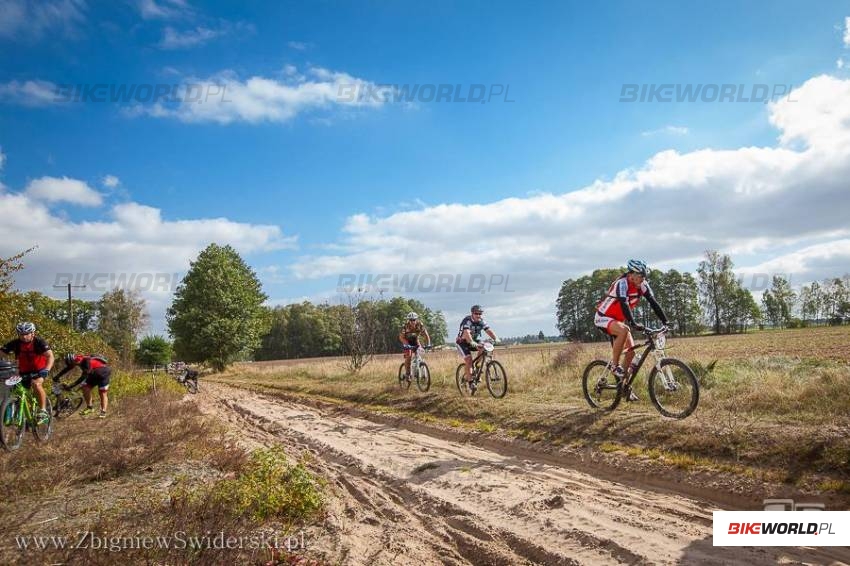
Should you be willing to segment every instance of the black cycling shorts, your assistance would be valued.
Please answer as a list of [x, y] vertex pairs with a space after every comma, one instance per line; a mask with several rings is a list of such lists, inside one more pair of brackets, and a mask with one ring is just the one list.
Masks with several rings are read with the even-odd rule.
[[101, 390], [107, 390], [109, 385], [111, 374], [111, 368], [107, 367], [100, 367], [90, 371], [85, 380], [85, 384], [91, 387], [97, 387]]

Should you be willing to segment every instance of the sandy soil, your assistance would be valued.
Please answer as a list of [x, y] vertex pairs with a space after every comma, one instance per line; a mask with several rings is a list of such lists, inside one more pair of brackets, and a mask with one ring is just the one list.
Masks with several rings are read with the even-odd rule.
[[849, 549], [759, 548], [716, 548], [711, 545], [711, 512], [718, 505], [696, 498], [647, 486], [628, 485], [534, 458], [523, 452], [482, 447], [377, 423], [340, 411], [321, 409], [207, 382], [201, 395], [192, 396], [205, 412], [226, 421], [248, 445], [283, 444], [292, 455], [313, 454], [311, 467], [329, 481], [330, 495], [325, 523], [308, 529], [305, 546], [332, 564], [506, 564], [770, 564], [783, 563], [838, 564], [850, 563]]

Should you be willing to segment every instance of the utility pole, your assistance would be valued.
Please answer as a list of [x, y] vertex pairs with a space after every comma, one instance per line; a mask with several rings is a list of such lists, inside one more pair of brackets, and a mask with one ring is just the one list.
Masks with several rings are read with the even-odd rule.
[[73, 331], [74, 327], [74, 322], [72, 300], [72, 288], [80, 289], [84, 289], [87, 287], [84, 285], [73, 285], [68, 282], [67, 286], [63, 285], [54, 285], [53, 288], [60, 288], [67, 287], [68, 303], [68, 320], [70, 329]]

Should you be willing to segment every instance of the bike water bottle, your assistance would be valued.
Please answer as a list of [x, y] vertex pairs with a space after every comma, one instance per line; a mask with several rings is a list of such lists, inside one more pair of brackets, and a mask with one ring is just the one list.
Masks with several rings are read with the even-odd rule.
[[628, 370], [628, 375], [634, 375], [638, 368], [638, 367], [637, 363], [633, 362], [629, 365]]

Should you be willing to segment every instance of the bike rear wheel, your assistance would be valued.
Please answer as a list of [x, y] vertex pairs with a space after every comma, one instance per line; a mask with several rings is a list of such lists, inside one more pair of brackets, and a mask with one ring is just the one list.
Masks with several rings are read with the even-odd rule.
[[465, 370], [465, 364], [459, 364], [456, 370], [456, 385], [458, 390], [462, 396], [466, 397], [472, 395], [466, 381]]
[[22, 413], [22, 406], [20, 398], [15, 395], [9, 395], [0, 408], [0, 441], [6, 450], [11, 451], [18, 449], [21, 445], [26, 425]]
[[83, 397], [81, 393], [77, 392], [74, 392], [66, 396], [57, 396], [53, 414], [58, 419], [64, 418], [72, 415], [83, 405]]
[[608, 362], [601, 360], [593, 360], [586, 368], [583, 374], [582, 381], [583, 392], [586, 400], [591, 407], [607, 411], [614, 410], [621, 401], [621, 388], [617, 382], [615, 377], [608, 367]]
[[422, 393], [427, 392], [430, 388], [431, 383], [430, 372], [429, 368], [425, 362], [420, 362], [419, 367], [419, 371], [416, 380], [417, 387]]
[[406, 390], [410, 389], [411, 381], [406, 378], [406, 372], [405, 363], [402, 363], [399, 368], [398, 377], [399, 386], [402, 390]]
[[649, 394], [651, 401], [662, 415], [672, 418], [683, 419], [693, 413], [699, 403], [699, 387], [698, 382], [692, 370], [682, 361], [672, 358], [666, 358], [660, 361], [661, 372], [659, 372], [658, 367], [654, 367], [648, 378]]
[[485, 376], [486, 386], [492, 397], [499, 399], [504, 397], [507, 392], [508, 384], [508, 380], [507, 375], [502, 365], [497, 361], [494, 360], [487, 363]]

